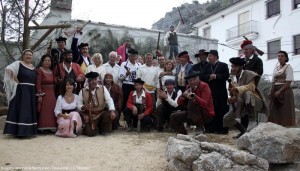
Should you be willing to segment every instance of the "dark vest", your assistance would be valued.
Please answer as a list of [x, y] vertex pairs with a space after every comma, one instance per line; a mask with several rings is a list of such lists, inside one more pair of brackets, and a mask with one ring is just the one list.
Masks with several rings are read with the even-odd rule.
[[176, 32], [172, 32], [174, 33], [169, 33], [169, 35], [170, 35], [168, 39], [169, 43], [169, 45], [178, 45], [178, 41]]
[[[175, 108], [176, 107], [171, 106], [166, 100], [162, 100], [162, 104], [167, 107], [172, 111], [175, 111], [179, 109], [179, 106]], [[175, 100], [177, 96], [177, 94], [179, 90], [180, 89], [175, 89], [175, 93], [174, 91], [171, 97], [172, 100]], [[166, 91], [165, 91], [166, 93], [168, 92]]]

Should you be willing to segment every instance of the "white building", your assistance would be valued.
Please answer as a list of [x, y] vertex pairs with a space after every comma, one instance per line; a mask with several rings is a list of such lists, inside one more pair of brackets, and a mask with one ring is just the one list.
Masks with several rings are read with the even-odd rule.
[[287, 52], [290, 60], [289, 62], [293, 68], [295, 81], [300, 81], [300, 0], [235, 0], [235, 3], [203, 19], [194, 25], [197, 29], [197, 35], [207, 38], [219, 39], [219, 44], [218, 49], [221, 61], [229, 63], [228, 59], [232, 57], [236, 57], [243, 53], [240, 49], [240, 45], [244, 39], [243, 36], [245, 36], [252, 41], [255, 46], [266, 53], [260, 58], [263, 60], [264, 68], [264, 74], [271, 76], [275, 65], [277, 64], [277, 53], [279, 50], [283, 50]]

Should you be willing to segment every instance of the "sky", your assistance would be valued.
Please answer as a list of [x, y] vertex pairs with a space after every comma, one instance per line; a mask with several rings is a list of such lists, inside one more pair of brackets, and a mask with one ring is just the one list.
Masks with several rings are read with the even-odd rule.
[[[72, 19], [90, 20], [94, 22], [102, 22], [108, 24], [113, 24], [134, 27], [151, 29], [153, 23], [164, 17], [166, 13], [172, 11], [172, 8], [180, 6], [185, 3], [190, 3], [196, 0], [73, 0], [72, 7]], [[199, 3], [207, 2], [207, 0], [198, 0]]]

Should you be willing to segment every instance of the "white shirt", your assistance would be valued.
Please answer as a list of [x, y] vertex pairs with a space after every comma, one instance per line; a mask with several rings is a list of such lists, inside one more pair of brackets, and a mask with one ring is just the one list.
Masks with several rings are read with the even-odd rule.
[[[283, 72], [285, 72], [286, 75], [286, 81], [294, 81], [293, 70], [293, 69], [290, 64], [285, 64], [289, 66], [286, 66], [286, 70], [285, 67], [281, 68], [280, 69], [280, 64], [277, 64], [274, 69], [273, 72], [272, 82], [276, 81], [274, 79], [275, 74], [276, 75], [280, 75]], [[283, 83], [275, 83], [278, 84], [285, 84]], [[285, 68], [285, 71], [284, 70]]]
[[[115, 110], [115, 108], [113, 100], [110, 95], [108, 91], [105, 86], [101, 86], [104, 88], [104, 96], [107, 106], [108, 104], [109, 110]], [[84, 105], [83, 102], [82, 90], [81, 89], [78, 96], [79, 96], [77, 105], [77, 109], [81, 111], [82, 106]], [[95, 95], [96, 87], [92, 92], [91, 90], [92, 95]], [[89, 87], [87, 87], [85, 88], [89, 89]], [[100, 87], [98, 84], [97, 87]], [[101, 99], [103, 98], [100, 98], [97, 100]]]
[[72, 103], [70, 103], [70, 104], [66, 102], [64, 98], [60, 95], [57, 99], [56, 104], [54, 111], [56, 118], [58, 114], [62, 113], [62, 110], [68, 110], [75, 109], [78, 103], [79, 99], [78, 95], [74, 94], [72, 95], [74, 95], [74, 99]]
[[138, 97], [136, 91], [134, 91], [133, 96], [136, 96], [136, 104], [143, 104], [142, 101], [142, 97], [146, 97], [145, 92], [146, 91], [142, 90], [142, 95], [141, 93], [140, 97]]
[[[137, 78], [141, 78], [145, 83], [145, 84], [150, 85], [156, 88], [158, 78], [157, 75], [157, 67], [154, 67], [151, 65], [152, 66], [142, 65], [137, 72]], [[155, 91], [156, 90], [151, 91], [146, 89], [146, 92], [150, 93], [154, 93]]]
[[[168, 96], [166, 100], [170, 105], [176, 108], [177, 107], [178, 107], [177, 99], [178, 101], [178, 99], [182, 94], [181, 90], [178, 90], [177, 95], [174, 101], [172, 98], [171, 98], [173, 94], [175, 91], [174, 89], [173, 92], [171, 94], [167, 93], [167, 97]], [[159, 98], [157, 98], [156, 105], [157, 108], [161, 103], [162, 105], [162, 100]], [[166, 93], [166, 90], [165, 91]]]
[[[122, 62], [121, 67], [120, 65], [119, 78], [122, 82], [123, 80], [123, 83], [128, 84], [134, 85], [133, 81], [136, 77], [137, 72], [140, 66], [138, 63], [132, 64], [129, 60], [125, 62]], [[127, 66], [129, 69], [131, 73], [130, 75], [126, 76], [126, 73], [127, 71], [124, 66]]]
[[120, 66], [117, 64], [116, 64], [112, 67], [109, 63], [108, 61], [107, 63], [103, 64], [103, 66], [105, 69], [106, 73], [111, 73], [113, 75], [113, 79], [116, 84], [118, 84], [119, 76]]

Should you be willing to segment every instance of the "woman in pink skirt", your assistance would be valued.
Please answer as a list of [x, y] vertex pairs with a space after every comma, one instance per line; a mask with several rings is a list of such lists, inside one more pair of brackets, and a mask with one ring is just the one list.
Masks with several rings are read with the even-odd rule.
[[78, 95], [74, 94], [75, 88], [75, 82], [73, 79], [67, 78], [62, 86], [62, 95], [60, 95], [57, 99], [56, 106], [54, 110], [57, 120], [58, 128], [56, 134], [57, 136], [66, 137], [76, 137], [78, 132], [80, 131], [82, 126], [82, 122], [81, 118], [79, 114], [76, 110], [78, 99]]

